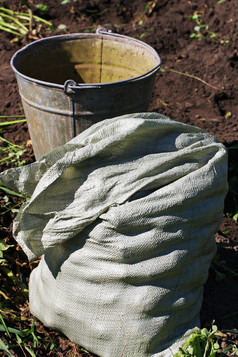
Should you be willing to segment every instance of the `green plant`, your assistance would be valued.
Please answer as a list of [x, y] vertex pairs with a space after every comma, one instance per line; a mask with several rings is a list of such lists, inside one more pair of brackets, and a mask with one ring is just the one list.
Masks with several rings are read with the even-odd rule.
[[[195, 21], [196, 25], [194, 26], [194, 30], [191, 34], [190, 32], [190, 38], [201, 41], [203, 37], [208, 36], [213, 40], [219, 40], [219, 43], [226, 46], [227, 45], [231, 42], [231, 39], [229, 38], [224, 39], [218, 34], [209, 30], [209, 25], [205, 24], [203, 21], [202, 15], [196, 12], [192, 15], [189, 16], [190, 19], [194, 21]], [[226, 0], [221, 0], [217, 2], [219, 4]]]
[[[17, 213], [19, 211], [19, 207], [24, 201], [29, 200], [29, 197], [28, 197], [24, 195], [13, 191], [9, 189], [0, 183], [0, 190], [1, 190], [8, 194], [3, 197], [4, 203], [1, 207], [3, 211], [2, 214], [5, 214], [10, 211], [13, 213]], [[22, 200], [16, 203], [12, 203], [8, 195], [15, 196], [24, 200]]]
[[231, 38], [229, 38], [225, 39], [226, 40], [222, 39], [220, 40], [220, 44], [225, 45], [225, 46], [229, 44], [231, 42]]
[[[60, 0], [61, 4], [61, 5], [65, 5], [70, 3], [72, 1], [70, 0]], [[78, 0], [73, 0], [75, 2]]]
[[[7, 346], [1, 338], [0, 341], [0, 349], [6, 352], [7, 356], [14, 357], [13, 356], [10, 351], [10, 349], [15, 349], [19, 347], [23, 353], [23, 355], [26, 355], [24, 351], [24, 350], [30, 354], [30, 356], [34, 357], [36, 356], [34, 352], [34, 350], [38, 347], [39, 341], [42, 337], [37, 336], [35, 332], [35, 322], [36, 320], [34, 319], [30, 328], [31, 329], [26, 329], [20, 330], [13, 328], [7, 326], [1, 314], [0, 315], [0, 332], [4, 332], [6, 337], [11, 338], [11, 335], [15, 335], [16, 341], [16, 343], [12, 345]], [[27, 345], [30, 341], [33, 349], [33, 350]]]
[[14, 245], [10, 245], [6, 243], [2, 240], [0, 238], [0, 264], [5, 263], [7, 263], [7, 260], [5, 256], [4, 255], [5, 252], [10, 248], [14, 247]]
[[[16, 244], [10, 244], [6, 243], [3, 239], [0, 239], [0, 272], [6, 276], [14, 285], [19, 287], [24, 295], [28, 298], [28, 290], [26, 286], [14, 273], [9, 267], [9, 263], [11, 259], [11, 249], [16, 249]], [[0, 296], [2, 296], [6, 301], [7, 299], [3, 291], [0, 290]], [[4, 304], [3, 304], [0, 299], [0, 308], [2, 308]]]
[[204, 84], [213, 89], [219, 89], [219, 88], [212, 85], [208, 83], [199, 77], [197, 76], [195, 76], [191, 74], [186, 73], [166, 67], [162, 67], [161, 66], [160, 71], [163, 73], [167, 71], [169, 71], [177, 74], [180, 75], [190, 78], [194, 79]]
[[47, 21], [42, 18], [32, 14], [32, 10], [28, 9], [28, 13], [18, 12], [2, 7], [0, 7], [0, 30], [8, 32], [18, 37], [22, 37], [27, 35], [28, 33], [32, 32], [33, 24], [33, 22], [44, 24], [50, 28], [52, 28], [52, 24], [48, 21]]
[[[13, 204], [12, 203], [8, 196], [6, 194], [3, 198], [4, 202], [2, 205], [2, 209], [5, 210], [1, 213], [4, 214], [5, 214], [10, 211], [13, 213], [17, 213], [19, 210], [19, 206], [23, 203], [21, 202], [20, 202]], [[0, 185], [0, 190], [2, 187], [0, 183]]]
[[40, 3], [41, 4], [37, 4], [36, 7], [40, 12], [42, 14], [49, 12], [48, 11], [48, 6], [44, 4]]
[[144, 10], [141, 14], [138, 20], [137, 21], [138, 25], [142, 25], [146, 23], [147, 19], [148, 16], [152, 16], [151, 15], [157, 4], [158, 0], [151, 0], [153, 1], [148, 1], [146, 5], [145, 6]]
[[[19, 119], [21, 120], [8, 121], [0, 122], [0, 128], [4, 126], [10, 125], [12, 124], [16, 124], [26, 122], [26, 119]], [[2, 118], [15, 118], [16, 116], [0, 116], [0, 120]], [[24, 117], [24, 116], [17, 116], [19, 117], [25, 118]]]
[[174, 355], [174, 357], [215, 357], [217, 353], [220, 349], [220, 346], [216, 340], [224, 335], [218, 330], [216, 325], [213, 325], [210, 331], [205, 328], [201, 329], [196, 327], [191, 335], [187, 338], [185, 343], [183, 347], [179, 348], [179, 352]]
[[204, 35], [209, 34], [209, 37], [212, 39], [216, 39], [218, 35], [216, 33], [209, 31], [209, 26], [203, 22], [202, 15], [197, 13], [194, 14], [189, 16], [189, 18], [196, 22], [196, 26], [194, 26], [194, 33], [193, 31], [190, 35], [190, 37], [197, 40], [201, 40], [204, 36]]
[[7, 166], [11, 165], [18, 166], [16, 167], [21, 166], [25, 164], [25, 161], [21, 159], [21, 157], [24, 153], [26, 150], [23, 145], [20, 145], [14, 144], [0, 136], [0, 140], [6, 144], [6, 146], [1, 146], [0, 148], [0, 152], [1, 156], [6, 156], [0, 160], [0, 164], [3, 163], [7, 165]]
[[145, 29], [145, 31], [138, 37], [141, 39], [145, 36], [146, 36], [147, 33], [152, 30], [152, 28], [149, 28]]
[[24, 195], [13, 191], [4, 186], [0, 183], [0, 189], [6, 192], [7, 194], [19, 197], [25, 199], [23, 200], [27, 200], [29, 199], [28, 197]]

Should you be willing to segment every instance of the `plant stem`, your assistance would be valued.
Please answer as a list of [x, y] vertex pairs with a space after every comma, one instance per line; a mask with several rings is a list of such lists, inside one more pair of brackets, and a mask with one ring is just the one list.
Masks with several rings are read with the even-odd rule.
[[26, 119], [22, 119], [22, 120], [11, 121], [7, 122], [9, 121], [4, 122], [0, 122], [0, 126], [4, 126], [8, 125], [21, 123], [26, 122]]
[[25, 295], [28, 297], [28, 290], [25, 286], [13, 273], [10, 269], [4, 266], [0, 265], [0, 270], [6, 275], [7, 275], [8, 278], [11, 279], [14, 284], [19, 286]]
[[166, 67], [165, 67], [161, 70], [167, 70], [178, 74], [181, 75], [191, 78], [192, 78], [199, 81], [213, 89], [219, 90], [218, 89], [220, 88], [213, 86], [205, 81], [199, 77], [189, 74], [182, 72]]
[[25, 115], [0, 115], [0, 119], [3, 118], [25, 118]]
[[11, 30], [8, 28], [4, 27], [0, 25], [0, 30], [2, 30], [10, 33], [18, 36], [21, 36], [21, 33]]
[[22, 147], [16, 144], [14, 144], [10, 142], [6, 139], [1, 136], [0, 135], [0, 140], [1, 140], [5, 142], [10, 146], [19, 147], [21, 150]]
[[233, 276], [237, 278], [238, 278], [238, 273], [237, 273], [233, 270], [229, 268], [228, 268], [222, 264], [217, 262], [213, 262], [213, 264], [222, 269], [228, 272]]

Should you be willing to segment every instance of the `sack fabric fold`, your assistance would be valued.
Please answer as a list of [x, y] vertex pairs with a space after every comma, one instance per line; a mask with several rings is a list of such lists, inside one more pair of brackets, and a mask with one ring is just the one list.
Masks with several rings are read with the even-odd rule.
[[157, 113], [138, 113], [105, 120], [94, 125], [64, 145], [43, 156], [39, 161], [27, 166], [5, 171], [0, 176], [0, 182], [11, 188], [31, 197], [21, 208], [14, 222], [14, 236], [30, 260], [43, 256], [38, 266], [30, 275], [30, 311], [46, 325], [62, 332], [74, 342], [102, 357], [170, 357], [178, 351], [178, 347], [195, 326], [199, 326], [199, 315], [202, 301], [203, 287], [208, 275], [208, 269], [216, 251], [214, 236], [221, 222], [224, 200], [227, 190], [227, 155], [225, 147], [209, 134], [198, 128], [177, 122]]

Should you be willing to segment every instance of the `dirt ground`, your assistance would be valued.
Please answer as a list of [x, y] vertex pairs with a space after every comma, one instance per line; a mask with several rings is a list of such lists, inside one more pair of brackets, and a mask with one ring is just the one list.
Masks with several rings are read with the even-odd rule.
[[[200, 127], [213, 135], [228, 147], [238, 143], [238, 40], [237, 36], [238, 28], [237, 16], [238, 12], [238, 0], [205, 0], [201, 1], [175, 0], [150, 1], [142, 0], [106, 0], [70, 1], [63, 6], [60, 0], [29, 0], [28, 4], [34, 12], [52, 22], [54, 30], [50, 30], [45, 27], [36, 28], [34, 35], [30, 34], [17, 42], [13, 41], [14, 36], [0, 30], [0, 115], [13, 116], [24, 114], [15, 77], [10, 65], [10, 59], [17, 50], [38, 38], [59, 34], [90, 31], [94, 32], [97, 26], [101, 25], [114, 32], [140, 39], [153, 47], [161, 57], [162, 67], [157, 77], [152, 99], [149, 110], [161, 113], [174, 120]], [[216, 269], [211, 268], [204, 292], [204, 298], [201, 314], [202, 326], [210, 326], [213, 321], [224, 331], [223, 346], [231, 343], [238, 343], [237, 335], [225, 330], [238, 329], [238, 306], [237, 302], [238, 290], [238, 266], [237, 262], [238, 250], [238, 224], [225, 214], [234, 208], [234, 198], [230, 193], [226, 198], [222, 223], [216, 235], [217, 253]], [[89, 356], [60, 334], [44, 327], [41, 323], [37, 321], [36, 326], [39, 333], [55, 341], [56, 348], [48, 354], [53, 356], [76, 355]], [[27, 145], [27, 152], [24, 157], [27, 163], [34, 162], [34, 153], [29, 143], [30, 139], [26, 123], [8, 126], [0, 135], [11, 142]], [[11, 285], [11, 310], [18, 315], [23, 314], [27, 320], [17, 322], [18, 328], [24, 328], [32, 319], [27, 306], [27, 299]], [[24, 255], [20, 249], [12, 253], [12, 269], [27, 275], [34, 266], [28, 265]], [[7, 240], [12, 241], [12, 226], [13, 214], [9, 212], [1, 217], [0, 235]], [[15, 10], [20, 10], [25, 1], [6, 0], [1, 2], [1, 6]], [[233, 166], [238, 166], [237, 150], [229, 150], [229, 159]], [[48, 4], [48, 10], [43, 16], [36, 8], [37, 3]], [[6, 277], [0, 275], [2, 287], [10, 288]], [[46, 356], [46, 346], [41, 346], [36, 355]], [[200, 23], [200, 31], [196, 31], [198, 25], [191, 15], [199, 15]], [[13, 324], [10, 315], [5, 314], [8, 324]], [[61, 24], [66, 25], [66, 31], [58, 30]], [[4, 192], [0, 191], [0, 202], [3, 203]], [[200, 39], [191, 38], [191, 33], [195, 33]], [[0, 170], [8, 168], [3, 165]]]

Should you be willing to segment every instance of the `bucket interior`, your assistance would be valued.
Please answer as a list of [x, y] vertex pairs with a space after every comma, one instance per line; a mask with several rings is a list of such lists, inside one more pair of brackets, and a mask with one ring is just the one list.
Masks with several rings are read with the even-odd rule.
[[151, 70], [159, 64], [158, 56], [154, 50], [149, 46], [140, 41], [134, 40], [124, 36], [100, 35], [85, 34], [71, 37], [66, 37], [60, 36], [44, 39], [27, 46], [16, 55], [13, 64], [16, 70], [26, 76], [38, 80], [63, 85], [67, 80], [71, 79], [78, 83], [108, 83], [126, 80], [142, 75]]

